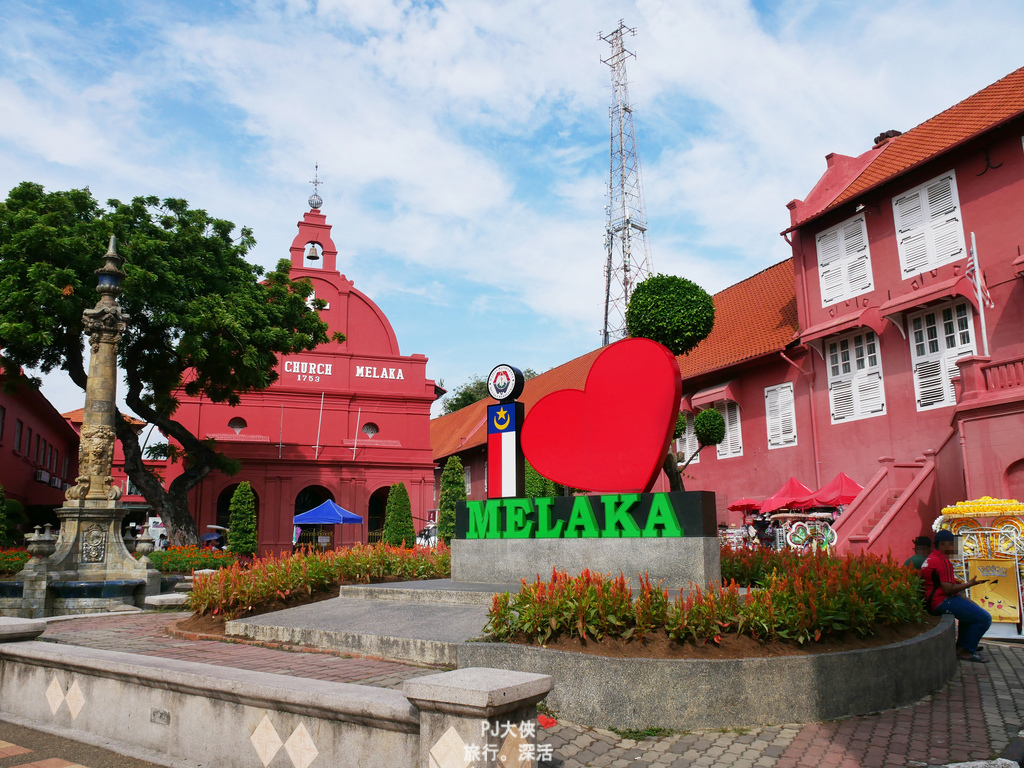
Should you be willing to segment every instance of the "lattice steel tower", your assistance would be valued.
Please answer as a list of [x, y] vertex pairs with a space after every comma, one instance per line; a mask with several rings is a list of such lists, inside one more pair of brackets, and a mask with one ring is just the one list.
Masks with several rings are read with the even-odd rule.
[[625, 312], [634, 285], [650, 274], [652, 266], [647, 235], [647, 226], [633, 112], [629, 100], [626, 60], [636, 55], [624, 48], [624, 34], [635, 35], [635, 28], [627, 28], [621, 19], [618, 28], [608, 35], [599, 34], [599, 39], [608, 43], [612, 54], [601, 61], [611, 68], [610, 137], [610, 167], [605, 239], [606, 252], [604, 326], [602, 333], [602, 346], [626, 336]]

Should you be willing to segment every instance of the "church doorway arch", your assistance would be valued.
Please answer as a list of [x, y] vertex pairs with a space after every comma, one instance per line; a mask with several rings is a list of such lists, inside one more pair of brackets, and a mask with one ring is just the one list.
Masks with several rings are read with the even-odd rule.
[[[332, 549], [334, 545], [334, 535], [335, 525], [303, 525], [292, 527], [301, 529], [293, 537], [293, 545], [299, 547], [311, 547], [317, 549]], [[334, 501], [334, 494], [328, 489], [319, 485], [310, 485], [299, 491], [295, 498], [294, 507], [294, 514], [298, 515], [311, 510], [328, 500]]]
[[385, 486], [378, 489], [372, 493], [368, 501], [367, 518], [368, 542], [372, 544], [380, 541], [384, 524], [386, 504], [389, 491], [389, 487]]

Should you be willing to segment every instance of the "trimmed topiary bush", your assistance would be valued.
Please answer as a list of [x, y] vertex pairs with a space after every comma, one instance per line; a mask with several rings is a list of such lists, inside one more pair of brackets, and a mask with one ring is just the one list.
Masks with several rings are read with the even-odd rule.
[[382, 541], [392, 546], [399, 546], [412, 547], [417, 542], [412, 519], [410, 498], [403, 482], [397, 482], [390, 487], [385, 512], [385, 520], [382, 535]]
[[455, 534], [455, 508], [458, 502], [466, 500], [464, 470], [461, 459], [454, 455], [449, 457], [445, 464], [440, 481], [440, 490], [438, 506], [438, 537], [448, 545]]
[[257, 534], [257, 523], [255, 505], [255, 497], [248, 481], [243, 481], [233, 493], [229, 507], [230, 517], [228, 536], [228, 549], [233, 553], [240, 556], [254, 556], [257, 552], [258, 543]]
[[628, 336], [648, 338], [663, 344], [676, 355], [687, 354], [711, 333], [715, 317], [715, 308], [711, 296], [702, 288], [688, 279], [676, 276], [657, 274], [649, 277], [636, 286], [630, 298], [625, 317]]

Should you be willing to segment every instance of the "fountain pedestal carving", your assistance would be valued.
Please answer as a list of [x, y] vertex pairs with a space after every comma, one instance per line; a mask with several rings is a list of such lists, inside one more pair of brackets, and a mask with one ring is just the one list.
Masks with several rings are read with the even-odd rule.
[[55, 542], [38, 533], [28, 540], [30, 551], [36, 552], [19, 575], [23, 580], [22, 616], [33, 618], [57, 615], [101, 612], [134, 605], [141, 606], [147, 594], [159, 594], [160, 576], [146, 556], [136, 560], [125, 545], [121, 530], [126, 510], [118, 500], [121, 494], [111, 475], [115, 438], [117, 362], [117, 345], [129, 319], [116, 301], [124, 275], [112, 236], [103, 267], [97, 270], [99, 300], [94, 308], [85, 310], [83, 321], [89, 336], [91, 354], [79, 454], [79, 472], [74, 486], [68, 489], [63, 507], [57, 513], [61, 528]]

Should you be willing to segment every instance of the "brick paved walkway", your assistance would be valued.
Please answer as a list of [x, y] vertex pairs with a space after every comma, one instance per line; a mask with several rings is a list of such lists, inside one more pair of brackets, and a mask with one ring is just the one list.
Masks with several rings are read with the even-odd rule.
[[239, 643], [208, 640], [185, 640], [172, 637], [165, 631], [168, 625], [191, 614], [161, 612], [140, 614], [77, 619], [51, 623], [41, 639], [46, 641], [181, 660], [298, 677], [362, 684], [390, 688], [400, 688], [404, 679], [434, 673], [434, 669], [393, 662], [322, 653], [274, 649]]
[[[637, 742], [607, 731], [562, 722], [550, 729], [539, 731], [539, 742], [551, 744], [567, 768], [587, 766], [619, 768], [685, 768], [689, 766], [731, 766], [738, 768], [882, 768], [886, 766], [924, 766], [997, 757], [1024, 724], [1024, 646], [988, 644], [989, 665], [961, 662], [957, 677], [941, 691], [912, 706], [870, 715], [817, 724], [794, 724], [735, 731], [674, 733]], [[163, 631], [168, 623], [187, 614], [162, 613], [91, 618], [51, 624], [43, 636], [45, 640], [296, 676], [399, 688], [404, 679], [435, 671], [410, 665], [315, 653], [280, 650], [233, 643], [178, 640]]]

